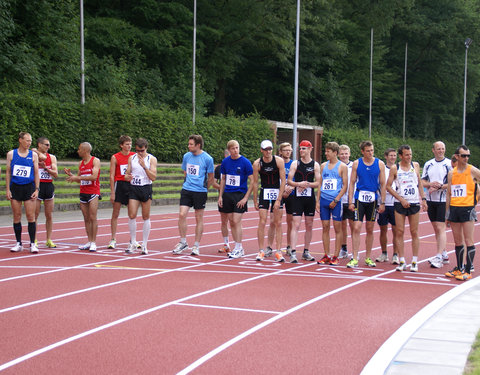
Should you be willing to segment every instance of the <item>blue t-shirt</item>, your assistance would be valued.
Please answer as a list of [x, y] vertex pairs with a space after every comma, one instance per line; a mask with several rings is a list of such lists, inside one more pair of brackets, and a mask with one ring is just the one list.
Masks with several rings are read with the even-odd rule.
[[11, 182], [20, 185], [24, 185], [34, 183], [35, 179], [34, 169], [33, 154], [31, 149], [29, 151], [26, 157], [21, 157], [18, 153], [18, 149], [14, 149], [11, 162]]
[[183, 185], [183, 189], [195, 192], [207, 192], [208, 174], [214, 172], [213, 158], [206, 152], [204, 151], [197, 156], [190, 152], [186, 153], [183, 157], [182, 168], [186, 173], [185, 179]]
[[221, 174], [225, 176], [225, 187], [224, 192], [241, 192], [246, 193], [248, 189], [247, 181], [249, 176], [253, 174], [253, 168], [251, 163], [248, 159], [241, 155], [238, 159], [233, 159], [229, 156], [222, 161], [221, 168]]

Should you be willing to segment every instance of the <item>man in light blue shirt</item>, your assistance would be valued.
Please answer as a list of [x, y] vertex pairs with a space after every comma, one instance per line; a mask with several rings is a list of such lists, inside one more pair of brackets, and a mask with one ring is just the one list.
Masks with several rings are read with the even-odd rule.
[[201, 135], [191, 135], [189, 138], [188, 147], [189, 151], [183, 157], [182, 167], [185, 178], [181, 193], [179, 215], [178, 225], [180, 237], [180, 241], [173, 250], [173, 254], [179, 254], [188, 249], [188, 245], [186, 240], [187, 230], [187, 216], [191, 207], [195, 209], [196, 224], [194, 245], [191, 249], [191, 255], [199, 255], [199, 250], [200, 242], [203, 232], [203, 216], [207, 198], [208, 188], [213, 184], [214, 180], [213, 176], [214, 170], [213, 158], [203, 150], [203, 139]]

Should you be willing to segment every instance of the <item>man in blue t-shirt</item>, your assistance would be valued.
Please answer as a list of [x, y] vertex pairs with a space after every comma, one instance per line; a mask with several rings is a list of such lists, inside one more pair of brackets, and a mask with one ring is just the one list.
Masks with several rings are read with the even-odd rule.
[[246, 158], [240, 154], [239, 144], [236, 140], [232, 140], [227, 143], [227, 148], [231, 155], [223, 160], [221, 166], [221, 178], [218, 202], [220, 212], [228, 214], [228, 218], [230, 225], [233, 239], [235, 243], [235, 247], [229, 254], [229, 258], [238, 258], [244, 256], [244, 250], [242, 246], [242, 227], [241, 220], [244, 212], [247, 212], [247, 202], [253, 188], [253, 168], [251, 162]]
[[173, 254], [179, 254], [188, 249], [188, 245], [186, 240], [187, 230], [187, 216], [191, 207], [195, 209], [196, 224], [194, 245], [191, 249], [191, 255], [199, 255], [199, 250], [200, 242], [203, 232], [203, 218], [204, 210], [206, 205], [208, 189], [214, 182], [213, 176], [214, 170], [213, 158], [203, 150], [204, 141], [201, 135], [190, 135], [188, 143], [188, 147], [189, 151], [183, 157], [182, 167], [185, 178], [181, 193], [179, 215], [178, 225], [180, 237], [180, 241], [173, 250]]

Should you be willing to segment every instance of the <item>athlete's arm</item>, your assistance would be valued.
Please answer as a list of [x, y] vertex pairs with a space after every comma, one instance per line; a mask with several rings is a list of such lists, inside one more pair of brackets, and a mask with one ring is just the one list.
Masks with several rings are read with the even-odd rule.
[[253, 179], [253, 174], [252, 174], [248, 176], [248, 182], [249, 186], [244, 198], [237, 203], [237, 207], [241, 208], [242, 207], [246, 204], [254, 186]]
[[253, 196], [254, 206], [256, 210], [259, 210], [258, 193], [258, 188], [259, 168], [259, 160], [261, 159], [256, 159], [253, 164]]
[[448, 181], [446, 193], [446, 218], [445, 216], [447, 226], [449, 226], [449, 214], [450, 210], [451, 192], [451, 186], [453, 171], [451, 170], [448, 174]]
[[226, 180], [226, 176], [223, 174], [221, 174], [220, 184], [218, 201], [218, 205], [219, 207], [223, 207], [223, 193], [225, 188]]
[[423, 211], [427, 211], [428, 207], [426, 201], [425, 192], [424, 192], [422, 183], [420, 177], [420, 170], [418, 162], [413, 162], [417, 177], [418, 181], [418, 187], [420, 203], [421, 206]]
[[46, 167], [45, 168], [45, 169], [52, 177], [56, 179], [58, 176], [58, 172], [57, 159], [54, 155], [50, 155], [51, 161], [51, 167], [50, 169]]
[[156, 180], [157, 172], [157, 158], [152, 155], [151, 154], [150, 161], [150, 165], [149, 169], [144, 168], [145, 172], [146, 172], [147, 176], [151, 181], [155, 181]]
[[286, 176], [285, 165], [284, 161], [281, 157], [275, 156], [278, 168], [279, 168], [280, 186], [278, 195], [277, 199], [275, 203], [275, 208], [279, 208], [280, 206], [284, 191], [285, 191], [286, 183]]
[[31, 196], [31, 199], [35, 199], [38, 197], [40, 180], [39, 171], [38, 160], [38, 156], [36, 153], [32, 153], [32, 157], [34, 166], [34, 176], [35, 190]]
[[5, 179], [6, 183], [6, 196], [8, 200], [11, 200], [12, 196], [10, 189], [11, 175], [11, 164], [13, 156], [13, 150], [12, 150], [7, 153], [6, 168], [6, 175]]
[[385, 170], [385, 166], [384, 162], [380, 160], [379, 163], [379, 167], [380, 171], [379, 178], [380, 189], [381, 203], [379, 206], [378, 211], [379, 213], [383, 213], [385, 210], [386, 191]]
[[354, 161], [352, 166], [352, 170], [349, 183], [348, 202], [348, 206], [350, 210], [354, 211], [354, 207], [355, 207], [353, 199], [354, 196], [355, 182], [357, 179], [357, 175], [358, 159]]
[[113, 204], [115, 200], [115, 172], [116, 170], [117, 160], [113, 154], [110, 161], [110, 189], [111, 191], [110, 196], [110, 200]]

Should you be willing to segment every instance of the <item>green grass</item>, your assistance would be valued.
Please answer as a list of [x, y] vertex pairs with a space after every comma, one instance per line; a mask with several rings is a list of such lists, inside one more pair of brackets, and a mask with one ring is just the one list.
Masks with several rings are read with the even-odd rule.
[[464, 373], [464, 375], [480, 375], [480, 330], [477, 334], [476, 340], [472, 346], [472, 350], [468, 358], [467, 366], [466, 367]]

